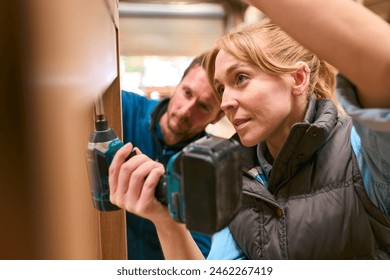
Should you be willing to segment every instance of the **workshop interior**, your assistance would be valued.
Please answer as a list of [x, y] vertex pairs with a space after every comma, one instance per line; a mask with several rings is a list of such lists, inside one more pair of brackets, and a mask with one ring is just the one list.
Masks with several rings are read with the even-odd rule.
[[[236, 27], [261, 20], [263, 16], [259, 11], [238, 0], [84, 0], [58, 0], [52, 1], [37, 0], [33, 1], [2, 1], [0, 8], [1, 61], [5, 63], [0, 74], [0, 113], [3, 126], [0, 144], [2, 155], [0, 182], [1, 241], [0, 259], [21, 260], [25, 259], [96, 260], [126, 259], [125, 210], [101, 211], [92, 203], [86, 158], [87, 146], [96, 124], [96, 100], [102, 103], [101, 112], [118, 139], [122, 139], [122, 128], [120, 90], [126, 88], [151, 98], [159, 99], [169, 95], [183, 70], [193, 57], [212, 46], [217, 38]], [[356, 0], [389, 22], [390, 18], [390, 0]], [[234, 132], [225, 118], [217, 124], [208, 127], [209, 132], [227, 140]], [[167, 67], [173, 79], [157, 77], [161, 71], [155, 66]]]

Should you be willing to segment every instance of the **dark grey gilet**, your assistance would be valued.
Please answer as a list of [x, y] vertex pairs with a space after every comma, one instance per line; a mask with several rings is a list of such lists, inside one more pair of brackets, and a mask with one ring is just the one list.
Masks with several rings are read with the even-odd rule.
[[[390, 259], [390, 219], [371, 203], [364, 190], [363, 183], [350, 142], [350, 135], [352, 123], [348, 116], [338, 116], [335, 106], [328, 100], [314, 100], [310, 104], [304, 122], [294, 125], [288, 138], [273, 166], [267, 189], [244, 172], [243, 193], [243, 206], [229, 227], [235, 240], [249, 259]], [[243, 148], [244, 169], [248, 170], [257, 164], [256, 147]]]

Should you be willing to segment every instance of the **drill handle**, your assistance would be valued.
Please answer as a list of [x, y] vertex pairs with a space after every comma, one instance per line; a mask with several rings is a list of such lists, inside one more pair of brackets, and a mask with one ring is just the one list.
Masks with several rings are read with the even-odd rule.
[[[167, 180], [166, 175], [163, 175], [160, 179], [158, 184], [156, 187], [155, 192], [155, 196], [162, 204], [167, 205], [168, 205], [167, 192]], [[135, 149], [133, 149], [126, 159], [126, 161], [128, 160], [135, 155], [136, 155], [136, 153]]]
[[158, 184], [155, 190], [155, 196], [162, 204], [167, 205], [168, 205], [167, 192], [167, 180], [166, 175], [163, 175], [160, 179]]

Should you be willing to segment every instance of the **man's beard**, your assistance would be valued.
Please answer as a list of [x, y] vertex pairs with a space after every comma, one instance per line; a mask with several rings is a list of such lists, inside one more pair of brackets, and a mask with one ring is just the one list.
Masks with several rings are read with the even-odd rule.
[[171, 125], [171, 116], [169, 113], [167, 116], [167, 124], [168, 130], [176, 136], [178, 137], [187, 138], [185, 137], [189, 136], [189, 131], [191, 127], [191, 125], [190, 121], [186, 118], [180, 117], [176, 115], [172, 115], [179, 121], [177, 123], [179, 124], [179, 128], [184, 128], [184, 130], [182, 129], [178, 129], [178, 128]]

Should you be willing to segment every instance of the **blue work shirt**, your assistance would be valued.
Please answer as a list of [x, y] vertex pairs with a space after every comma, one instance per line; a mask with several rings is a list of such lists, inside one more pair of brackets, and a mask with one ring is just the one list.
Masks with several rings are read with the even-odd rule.
[[[371, 201], [383, 212], [388, 215], [390, 214], [390, 109], [363, 109], [359, 104], [354, 86], [342, 77], [338, 76], [338, 99], [341, 104], [348, 115], [352, 117], [353, 123], [353, 127], [351, 131], [351, 144], [354, 152], [357, 158], [358, 164], [364, 183], [365, 189]], [[214, 260], [231, 260], [246, 259], [246, 257], [235, 241], [228, 227], [226, 227], [212, 236], [212, 246], [209, 255], [207, 259]], [[260, 174], [253, 174], [260, 181], [264, 183], [265, 177]]]
[[[173, 146], [168, 146], [164, 143], [159, 122], [161, 115], [165, 112], [168, 105], [168, 99], [161, 101], [152, 100], [134, 93], [122, 91], [122, 108], [123, 130], [123, 139], [125, 143], [130, 142], [141, 150], [143, 154], [166, 165], [170, 157], [174, 155], [191, 142], [205, 135], [205, 133], [201, 133], [193, 139]], [[130, 213], [126, 211], [126, 220], [128, 259], [135, 260], [155, 260], [164, 259], [162, 250], [158, 239], [156, 230], [152, 222]], [[191, 233], [195, 241], [205, 257], [208, 255], [211, 244], [211, 240], [210, 236], [197, 233]]]

